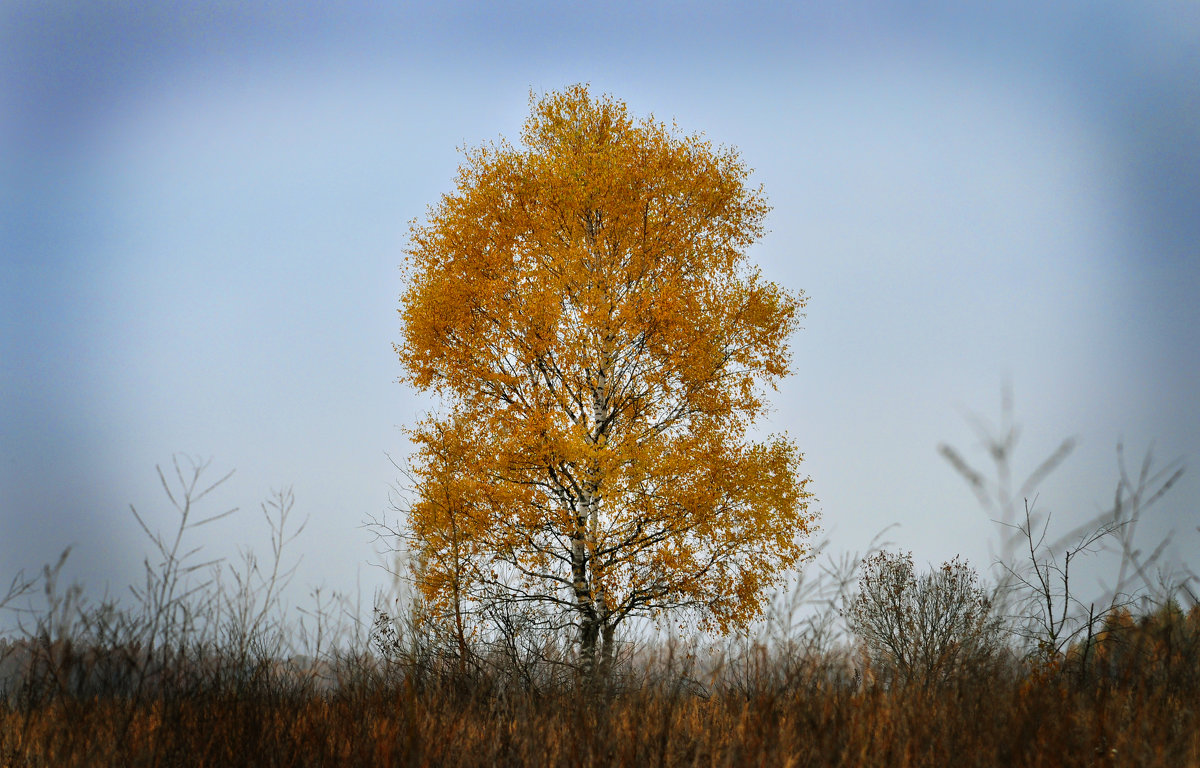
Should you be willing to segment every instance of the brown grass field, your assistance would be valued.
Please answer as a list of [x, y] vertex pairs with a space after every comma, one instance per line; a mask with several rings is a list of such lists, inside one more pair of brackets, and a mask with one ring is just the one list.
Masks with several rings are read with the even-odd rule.
[[714, 668], [700, 681], [693, 665], [671, 658], [626, 664], [607, 686], [586, 686], [566, 674], [522, 684], [528, 672], [495, 660], [464, 669], [431, 655], [397, 657], [386, 667], [374, 657], [340, 658], [333, 682], [297, 674], [259, 658], [167, 661], [151, 683], [143, 672], [150, 663], [137, 655], [82, 653], [64, 646], [9, 645], [7, 654], [24, 653], [24, 681], [0, 708], [0, 764], [7, 766], [609, 766], [1200, 766], [1200, 607], [1189, 611], [1167, 608], [1136, 618], [1122, 611], [1107, 619], [1083, 661], [1080, 643], [1057, 662], [1037, 665], [1008, 656], [962, 670], [936, 684], [889, 684], [855, 672], [851, 657], [835, 650], [771, 651], [759, 645]]
[[[292, 496], [283, 492], [267, 505], [274, 561], [193, 565], [185, 534], [199, 523], [191, 515], [202, 465], [170, 496], [180, 514], [176, 536], [146, 532], [157, 551], [131, 606], [88, 602], [80, 586], [57, 586], [65, 556], [36, 578], [14, 577], [0, 608], [19, 617], [16, 629], [0, 633], [0, 768], [307, 766], [984, 766], [1200, 766], [1200, 612], [1192, 570], [1167, 571], [1131, 543], [1137, 516], [1180, 475], [1150, 476], [1148, 458], [1139, 481], [1122, 501], [1091, 530], [1045, 545], [1030, 509], [1002, 548], [1009, 586], [986, 593], [969, 569], [948, 564], [916, 579], [909, 559], [879, 554], [813, 564], [791, 594], [792, 606], [769, 611], [763, 633], [723, 639], [719, 645], [626, 639], [609, 676], [584, 679], [568, 639], [492, 614], [491, 630], [466, 641], [410, 604], [408, 617], [390, 617], [378, 607], [368, 629], [346, 605], [321, 601], [290, 623], [278, 597], [291, 572], [280, 566]], [[1068, 565], [1103, 537], [1116, 542], [1123, 580], [1104, 602], [1086, 604], [1072, 592]], [[887, 646], [887, 630], [872, 637], [863, 617], [900, 619], [872, 626], [933, 629], [929, 640]], [[908, 608], [890, 602], [897, 576], [912, 576]], [[863, 602], [870, 569], [886, 578], [878, 602]], [[958, 606], [958, 624], [944, 620]]]

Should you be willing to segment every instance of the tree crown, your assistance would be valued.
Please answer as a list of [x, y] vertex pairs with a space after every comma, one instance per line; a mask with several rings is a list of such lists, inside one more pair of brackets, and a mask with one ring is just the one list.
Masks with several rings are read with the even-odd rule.
[[613, 626], [629, 615], [689, 607], [720, 629], [742, 624], [760, 611], [764, 589], [804, 554], [803, 541], [811, 526], [805, 480], [794, 473], [802, 456], [785, 436], [757, 443], [747, 433], [764, 408], [763, 390], [790, 371], [789, 335], [797, 328], [805, 298], [763, 279], [744, 252], [762, 234], [767, 205], [761, 190], [747, 187], [748, 171], [736, 153], [649, 119], [631, 119], [623, 103], [576, 86], [535, 100], [517, 148], [502, 140], [467, 152], [454, 189], [412, 227], [402, 308], [403, 340], [397, 347], [410, 385], [439, 393], [448, 408], [408, 430], [417, 447], [413, 473], [419, 490], [409, 518], [424, 563], [421, 583], [430, 600], [468, 593], [478, 604], [505, 598], [565, 611], [580, 628]]

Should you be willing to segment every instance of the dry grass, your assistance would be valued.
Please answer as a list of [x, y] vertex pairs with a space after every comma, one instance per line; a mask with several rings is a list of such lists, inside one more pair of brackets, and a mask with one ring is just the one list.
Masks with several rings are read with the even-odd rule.
[[[1085, 667], [1079, 647], [1059, 664], [1034, 668], [1012, 659], [971, 670], [934, 690], [857, 683], [842, 654], [773, 655], [758, 648], [753, 659], [734, 659], [703, 686], [687, 685], [678, 664], [629, 670], [620, 687], [598, 693], [568, 680], [528, 688], [513, 684], [512, 670], [483, 666], [480, 671], [458, 673], [452, 664], [385, 667], [365, 656], [341, 660], [341, 685], [326, 686], [266, 664], [237, 674], [216, 665], [179, 667], [171, 681], [134, 694], [57, 685], [44, 676], [0, 705], [0, 763], [7, 766], [504, 766], [731, 766], [754, 765], [991, 766], [1200, 765], [1200, 607], [1187, 612], [1166, 610], [1150, 616], [1114, 618], [1096, 639]], [[59, 656], [57, 664], [83, 664], [82, 656]]]
[[[836, 629], [861, 558], [814, 563], [792, 595], [810, 611], [806, 620], [777, 613], [767, 644], [744, 639], [711, 656], [676, 645], [630, 648], [603, 687], [583, 683], [566, 647], [503, 631], [464, 655], [446, 634], [379, 614], [368, 637], [345, 632], [334, 619], [340, 606], [320, 602], [293, 626], [278, 609], [281, 548], [292, 536], [287, 525], [290, 493], [263, 507], [271, 529], [274, 560], [261, 566], [249, 555], [237, 570], [222, 563], [191, 564], [181, 542], [196, 523], [192, 504], [213, 487], [197, 483], [203, 464], [189, 474], [177, 467], [173, 501], [180, 518], [174, 536], [161, 536], [142, 523], [162, 561], [146, 565], [146, 584], [131, 607], [88, 603], [79, 588], [58, 588], [59, 561], [38, 579], [15, 578], [0, 606], [43, 592], [44, 606], [23, 610], [21, 631], [0, 639], [0, 765], [6, 768], [266, 766], [839, 766], [1200, 766], [1200, 605], [1186, 610], [1167, 598], [1145, 601], [1136, 616], [1127, 600], [1051, 625], [1062, 645], [1030, 644], [1028, 616], [1012, 616], [999, 649], [912, 684], [866, 662], [873, 656]], [[1046, 591], [1048, 599], [1070, 606], [1065, 568], [1060, 592]], [[1033, 548], [1032, 566], [1049, 563]]]

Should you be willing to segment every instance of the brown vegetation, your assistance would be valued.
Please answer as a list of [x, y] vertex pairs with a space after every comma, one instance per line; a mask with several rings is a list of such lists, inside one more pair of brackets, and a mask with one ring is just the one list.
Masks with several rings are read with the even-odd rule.
[[360, 674], [357, 680], [328, 691], [266, 673], [239, 691], [233, 676], [214, 686], [162, 689], [134, 698], [117, 695], [19, 695], [0, 709], [0, 762], [7, 766], [119, 766], [666, 765], [1025, 765], [1038, 766], [1117, 765], [1180, 766], [1200, 764], [1199, 608], [1188, 613], [1173, 610], [1140, 620], [1115, 618], [1105, 627], [1085, 668], [1077, 651], [1059, 667], [1033, 669], [1014, 663], [965, 669], [939, 687], [858, 685], [839, 655], [799, 657], [768, 653], [756, 679], [728, 669], [702, 687], [682, 687], [683, 670], [671, 664], [597, 701], [570, 684], [529, 688], [506, 684], [500, 670], [464, 674], [436, 666], [402, 675]]
[[[1066, 568], [1093, 533], [1073, 531], [1065, 544], [1044, 543], [1045, 522], [1036, 524], [1027, 505], [1022, 523], [1011, 527], [1029, 563], [1001, 562], [1009, 587], [986, 594], [967, 564], [955, 561], [927, 576], [918, 575], [907, 557], [871, 554], [811, 562], [785, 611], [771, 610], [764, 637], [736, 636], [714, 650], [683, 644], [624, 643], [603, 686], [596, 688], [569, 637], [547, 637], [516, 615], [495, 614], [491, 629], [466, 643], [418, 609], [396, 618], [377, 608], [374, 626], [356, 634], [335, 620], [340, 607], [320, 600], [293, 625], [278, 610], [281, 548], [289, 539], [290, 493], [265, 506], [275, 560], [260, 566], [249, 553], [236, 570], [223, 562], [190, 565], [185, 533], [194, 526], [193, 504], [213, 487], [198, 484], [202, 463], [189, 474], [176, 467], [174, 492], [162, 478], [179, 516], [177, 533], [165, 538], [144, 528], [162, 561], [151, 565], [135, 605], [90, 604], [78, 587], [58, 588], [59, 561], [37, 579], [15, 578], [0, 606], [21, 611], [20, 631], [0, 639], [0, 765], [6, 768], [94, 766], [842, 766], [1200, 766], [1200, 611], [1190, 570], [1160, 591], [1147, 579], [1098, 605], [1079, 600]], [[1150, 574], [1142, 558], [1127, 532], [1144, 507], [1148, 461], [1136, 485], [1123, 476], [1115, 510], [1097, 525], [1134, 573]], [[887, 623], [887, 596], [896, 596], [896, 616], [916, 627], [944, 615], [958, 616], [922, 648], [893, 643], [895, 636], [858, 625], [858, 641], [839, 629], [839, 616], [853, 619], [856, 604], [877, 629], [910, 625]], [[934, 674], [896, 674], [901, 658]], [[17, 604], [40, 591], [45, 604], [35, 611]]]

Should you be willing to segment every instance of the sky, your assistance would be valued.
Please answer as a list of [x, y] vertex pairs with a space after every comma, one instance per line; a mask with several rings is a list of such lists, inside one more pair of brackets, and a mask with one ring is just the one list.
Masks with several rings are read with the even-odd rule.
[[396, 517], [397, 462], [408, 452], [402, 429], [434, 405], [398, 383], [400, 267], [409, 224], [450, 189], [463, 148], [518, 134], [533, 95], [579, 83], [739, 152], [773, 205], [766, 236], [748, 251], [766, 277], [810, 297], [803, 329], [793, 338], [794, 372], [776, 391], [765, 431], [786, 431], [801, 449], [830, 554], [863, 549], [879, 531], [924, 564], [961, 554], [986, 572], [997, 528], [937, 449], [948, 442], [979, 468], [990, 464], [970, 417], [998, 422], [1006, 386], [1022, 429], [1014, 471], [1027, 474], [1067, 436], [1079, 441], [1073, 455], [1043, 483], [1037, 503], [1064, 532], [1112, 503], [1120, 441], [1133, 470], [1151, 448], [1158, 467], [1181, 461], [1184, 478], [1148, 513], [1139, 532], [1147, 548], [1171, 534], [1170, 557], [1185, 559], [1200, 545], [1200, 98], [1200, 7], [1193, 2], [821, 3], [475, 3], [77, 2], [0, 0], [0, 578], [36, 570], [73, 545], [66, 573], [97, 592], [138, 582], [149, 545], [129, 507], [166, 532], [176, 521], [154, 471], [177, 455], [211, 461], [207, 479], [236, 471], [196, 512], [241, 511], [194, 533], [211, 557], [270, 551], [260, 505], [275, 489], [293, 488], [296, 520], [309, 519], [288, 554], [302, 559], [288, 600], [301, 605], [312, 587], [364, 597], [389, 584], [387, 551], [367, 523]]

